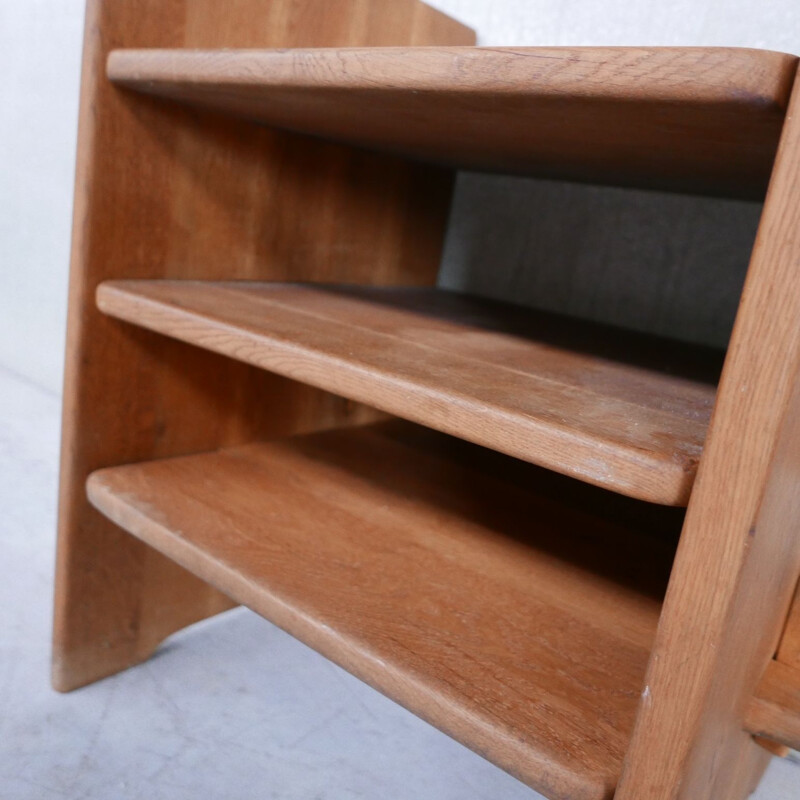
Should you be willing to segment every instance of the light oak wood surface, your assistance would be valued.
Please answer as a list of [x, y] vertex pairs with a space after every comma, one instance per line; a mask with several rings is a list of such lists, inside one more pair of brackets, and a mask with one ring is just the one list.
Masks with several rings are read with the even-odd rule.
[[776, 651], [800, 570], [800, 494], [797, 482], [800, 466], [800, 243], [797, 232], [800, 227], [800, 90], [795, 88], [741, 302], [696, 483], [694, 487], [648, 673], [648, 702], [642, 704], [616, 800], [741, 800], [751, 791], [763, 770], [766, 756], [744, 729], [744, 715], [759, 682]]
[[370, 414], [343, 400], [115, 322], [95, 310], [96, 284], [107, 278], [284, 279], [427, 284], [435, 282], [452, 183], [450, 173], [327, 144], [310, 142], [244, 123], [162, 103], [115, 88], [104, 75], [108, 52], [124, 47], [205, 48], [376, 45], [471, 44], [473, 32], [414, 0], [378, 4], [364, 0], [128, 0], [124, 2], [91, 0], [87, 7], [75, 196], [64, 407], [52, 682], [62, 691], [75, 688], [143, 660], [172, 631], [230, 605], [230, 601], [139, 542], [122, 534], [87, 504], [85, 477], [98, 467], [210, 449], [221, 445], [366, 420]]
[[[396, 422], [370, 428], [337, 431], [212, 453], [102, 470], [90, 476], [88, 490], [91, 501], [115, 522], [549, 796], [563, 800], [611, 799], [636, 709], [681, 517], [619, 497], [612, 510], [603, 492], [433, 432]], [[626, 506], [632, 526], [620, 523], [619, 506]]]
[[216, 51], [144, 50], [112, 52], [107, 73], [115, 83], [142, 91], [225, 111], [272, 125], [464, 168], [737, 196], [764, 197], [797, 64], [795, 55], [733, 48], [540, 48], [382, 48], [220, 52]]
[[715, 352], [440, 290], [282, 284], [116, 281], [100, 285], [97, 302], [102, 311], [132, 323], [284, 375], [598, 485], [658, 503], [684, 505], [688, 499], [713, 402], [721, 357]]

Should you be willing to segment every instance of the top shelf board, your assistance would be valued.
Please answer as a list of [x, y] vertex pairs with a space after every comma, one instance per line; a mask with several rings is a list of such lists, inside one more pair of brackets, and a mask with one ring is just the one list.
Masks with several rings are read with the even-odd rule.
[[796, 56], [768, 51], [731, 48], [527, 48], [417, 47], [277, 50], [115, 50], [109, 55], [108, 76], [113, 82], [133, 89], [229, 113], [276, 127], [464, 169], [756, 199], [764, 198], [798, 61]]

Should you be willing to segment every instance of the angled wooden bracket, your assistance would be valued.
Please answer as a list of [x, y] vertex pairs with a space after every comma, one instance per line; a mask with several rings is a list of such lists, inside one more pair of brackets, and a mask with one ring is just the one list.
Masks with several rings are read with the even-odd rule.
[[800, 749], [800, 669], [774, 660], [769, 665], [746, 712], [745, 719], [745, 728], [755, 735], [794, 749]]

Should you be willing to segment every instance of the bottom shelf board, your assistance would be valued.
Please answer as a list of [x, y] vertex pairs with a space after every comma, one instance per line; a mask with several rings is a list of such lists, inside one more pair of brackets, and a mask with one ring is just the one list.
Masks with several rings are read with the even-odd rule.
[[394, 421], [373, 426], [313, 434], [288, 440], [101, 470], [89, 476], [90, 502], [124, 528], [544, 794], [566, 800], [598, 800], [612, 797], [633, 724], [681, 520], [681, 511], [633, 501], [411, 424]]

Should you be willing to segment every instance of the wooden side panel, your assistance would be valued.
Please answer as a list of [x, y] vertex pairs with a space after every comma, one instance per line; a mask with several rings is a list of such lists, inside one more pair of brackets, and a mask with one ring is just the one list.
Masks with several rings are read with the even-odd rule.
[[800, 569], [800, 325], [800, 237], [800, 92], [796, 83], [703, 456], [693, 492], [649, 670], [638, 719], [617, 800], [738, 800], [747, 796], [765, 766], [767, 755], [744, 729], [745, 709], [776, 649]]
[[451, 173], [283, 134], [146, 99], [112, 87], [104, 76], [108, 51], [122, 47], [268, 47], [425, 44], [472, 44], [472, 32], [413, 0], [380, 3], [363, 0], [127, 0], [123, 2], [89, 0], [86, 20], [66, 367], [52, 682], [60, 690], [72, 689], [146, 658], [166, 634], [231, 605], [229, 601], [107, 522], [86, 502], [85, 477], [99, 467], [198, 451], [245, 441], [364, 420], [365, 412], [351, 403], [130, 327], [101, 315], [93, 304], [97, 283], [112, 277], [243, 278], [427, 284], [435, 280], [452, 183]]

